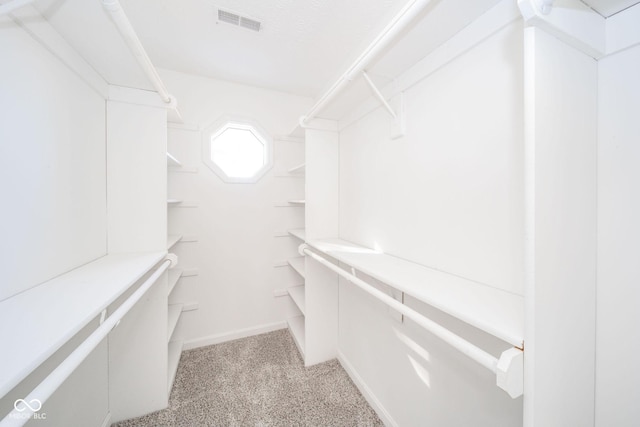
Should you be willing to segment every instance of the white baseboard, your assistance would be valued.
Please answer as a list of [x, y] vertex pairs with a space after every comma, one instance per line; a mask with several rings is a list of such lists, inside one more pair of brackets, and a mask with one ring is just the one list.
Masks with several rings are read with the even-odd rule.
[[282, 321], [238, 330], [185, 341], [183, 347], [183, 351], [210, 345], [212, 345], [234, 340], [287, 328], [287, 324], [286, 321]]
[[110, 427], [111, 423], [111, 412], [108, 412], [106, 416], [101, 425], [101, 427]]
[[363, 380], [359, 375], [353, 366], [346, 358], [342, 352], [338, 349], [337, 359], [359, 390], [376, 413], [385, 426], [392, 427], [398, 427], [398, 425]]

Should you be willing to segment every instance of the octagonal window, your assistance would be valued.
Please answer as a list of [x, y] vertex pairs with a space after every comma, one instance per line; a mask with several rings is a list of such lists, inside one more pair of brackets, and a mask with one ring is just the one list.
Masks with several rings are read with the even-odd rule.
[[225, 120], [214, 123], [206, 129], [203, 136], [204, 161], [223, 181], [234, 183], [250, 183], [258, 181], [272, 165], [272, 152], [271, 141], [256, 123]]

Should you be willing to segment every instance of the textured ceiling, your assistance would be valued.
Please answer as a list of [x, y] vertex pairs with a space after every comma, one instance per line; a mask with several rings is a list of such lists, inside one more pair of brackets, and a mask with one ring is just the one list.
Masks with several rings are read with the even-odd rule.
[[[121, 0], [123, 7], [155, 66], [308, 96], [317, 96], [332, 79], [337, 78], [346, 67], [404, 5], [406, 0], [217, 0]], [[261, 32], [255, 32], [217, 21], [217, 7], [263, 22]]]

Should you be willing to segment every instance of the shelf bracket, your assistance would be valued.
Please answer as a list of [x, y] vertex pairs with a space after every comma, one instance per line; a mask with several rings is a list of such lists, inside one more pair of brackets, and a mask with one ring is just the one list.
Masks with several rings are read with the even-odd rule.
[[405, 135], [405, 120], [404, 97], [404, 92], [399, 93], [399, 101], [395, 111], [387, 101], [382, 94], [369, 77], [365, 70], [362, 74], [365, 80], [371, 89], [374, 95], [381, 103], [393, 118], [393, 120], [390, 131], [390, 135], [391, 139], [397, 139]]

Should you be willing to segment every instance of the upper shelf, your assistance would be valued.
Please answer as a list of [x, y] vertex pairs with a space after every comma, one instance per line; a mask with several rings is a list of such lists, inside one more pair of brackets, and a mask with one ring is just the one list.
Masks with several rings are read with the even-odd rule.
[[289, 204], [298, 205], [305, 205], [306, 203], [306, 201], [304, 200], [289, 200], [288, 202]]
[[182, 239], [182, 236], [180, 235], [169, 235], [167, 238], [167, 250], [169, 250]]
[[304, 257], [296, 257], [288, 260], [288, 264], [301, 276], [304, 278], [305, 276], [305, 261]]
[[305, 173], [306, 163], [303, 163], [299, 165], [292, 168], [288, 170], [288, 173], [293, 174], [303, 174]]
[[140, 279], [152, 268], [165, 257], [166, 251], [148, 253], [112, 254], [98, 259], [19, 294], [0, 302], [0, 341], [4, 350], [0, 352], [0, 399], [4, 396], [43, 362], [52, 355]]
[[168, 152], [166, 153], [167, 161], [167, 166], [180, 167], [182, 166], [182, 163], [179, 161], [172, 155]]
[[524, 298], [519, 295], [466, 279], [370, 249], [339, 239], [327, 239], [307, 242], [311, 247], [336, 259], [373, 278], [378, 280], [475, 327], [518, 347], [523, 346], [524, 326]]

